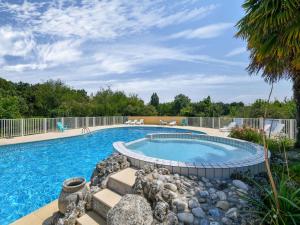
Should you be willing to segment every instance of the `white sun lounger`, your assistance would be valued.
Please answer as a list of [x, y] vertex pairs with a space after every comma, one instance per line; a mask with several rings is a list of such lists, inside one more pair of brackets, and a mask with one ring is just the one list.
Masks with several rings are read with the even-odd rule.
[[168, 122], [161, 120], [160, 121], [160, 125], [167, 125], [168, 123]]
[[136, 125], [143, 125], [144, 123], [144, 119], [140, 119], [140, 120], [136, 122]]
[[284, 135], [283, 132], [283, 131], [285, 124], [280, 123], [279, 122], [273, 130], [272, 129], [270, 135], [274, 137], [278, 137]]
[[138, 121], [139, 120], [134, 120], [129, 124], [132, 125], [136, 125]]
[[230, 132], [233, 128], [237, 126], [237, 123], [235, 122], [231, 122], [230, 124], [219, 129], [221, 132]]
[[124, 123], [127, 125], [131, 124], [132, 122], [132, 120], [128, 120]]
[[178, 123], [175, 121], [171, 121], [171, 123], [170, 121], [168, 125], [173, 126], [174, 126]]

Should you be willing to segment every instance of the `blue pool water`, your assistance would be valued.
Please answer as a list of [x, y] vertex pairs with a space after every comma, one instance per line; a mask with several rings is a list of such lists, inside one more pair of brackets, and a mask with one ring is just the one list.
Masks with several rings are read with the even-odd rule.
[[88, 181], [97, 162], [103, 160], [113, 152], [112, 143], [118, 141], [122, 141], [126, 142], [145, 137], [147, 133], [168, 132], [184, 132], [180, 129], [147, 127], [128, 127], [124, 128], [117, 128], [101, 130], [88, 135], [54, 140], [7, 146], [0, 147], [0, 225], [6, 225], [23, 216], [58, 198], [63, 181], [69, 177], [78, 176], [84, 176]]
[[195, 163], [200, 162], [211, 163], [209, 162], [216, 163], [221, 162], [225, 163], [229, 161], [236, 160], [242, 160], [251, 157], [256, 153], [254, 151], [238, 148], [230, 145], [204, 140], [194, 140], [172, 139], [167, 139], [151, 140], [147, 139], [128, 145], [128, 148], [134, 152], [147, 156], [151, 157], [177, 161], [190, 162]]

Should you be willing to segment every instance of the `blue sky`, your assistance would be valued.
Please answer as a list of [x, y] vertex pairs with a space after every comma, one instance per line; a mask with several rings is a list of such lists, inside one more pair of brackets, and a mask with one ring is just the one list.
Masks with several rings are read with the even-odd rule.
[[[161, 101], [170, 101], [177, 94], [182, 93], [190, 96], [193, 101], [197, 101], [209, 95], [216, 101], [222, 101], [226, 102], [237, 101], [251, 102], [258, 98], [266, 98], [269, 88], [259, 76], [249, 76], [245, 70], [249, 61], [245, 43], [241, 40], [234, 38], [235, 29], [234, 25], [243, 16], [242, 1], [238, 0], [223, 1], [195, 0], [181, 0], [175, 1], [167, 0], [142, 0], [130, 1], [126, 0], [102, 1], [95, 0], [69, 1], [58, 0], [54, 1], [8, 1], [0, 0], [0, 76], [13, 81], [21, 81], [33, 83], [45, 81], [49, 79], [60, 79], [74, 88], [84, 88], [90, 93], [109, 86], [115, 90], [123, 90], [127, 93], [136, 93], [147, 102], [153, 92], [157, 92], [160, 97]], [[290, 81], [282, 81], [275, 85], [274, 98], [281, 99], [292, 96]]]

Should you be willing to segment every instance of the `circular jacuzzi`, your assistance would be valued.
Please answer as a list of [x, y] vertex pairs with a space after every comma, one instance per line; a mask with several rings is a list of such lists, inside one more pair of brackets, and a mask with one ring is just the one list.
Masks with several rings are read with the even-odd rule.
[[247, 172], [253, 175], [265, 171], [264, 156], [264, 151], [262, 146], [252, 143], [246, 141], [229, 138], [219, 137], [193, 133], [157, 133], [155, 134], [149, 134], [144, 138], [127, 143], [121, 142], [115, 142], [113, 145], [115, 150], [124, 155], [126, 155], [132, 166], [140, 168], [149, 163], [155, 164], [159, 167], [164, 167], [168, 169], [173, 173], [189, 176], [191, 175], [200, 177], [203, 176], [211, 178], [228, 178], [232, 173], [241, 172]]

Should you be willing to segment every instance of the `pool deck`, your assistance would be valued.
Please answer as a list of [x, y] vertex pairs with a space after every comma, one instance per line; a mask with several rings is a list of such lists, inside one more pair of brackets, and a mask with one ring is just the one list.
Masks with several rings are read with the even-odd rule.
[[[39, 141], [41, 141], [54, 139], [61, 138], [70, 137], [82, 135], [82, 130], [81, 128], [79, 129], [75, 129], [67, 130], [64, 132], [51, 132], [47, 133], [24, 136], [19, 137], [9, 138], [0, 139], [0, 146], [4, 145], [17, 144]], [[133, 125], [135, 126], [129, 125], [111, 125], [107, 126], [90, 127], [91, 132], [95, 131], [109, 128], [128, 127], [138, 127], [142, 126], [155, 127], [165, 127], [187, 129], [197, 131], [202, 131], [208, 134], [208, 135], [224, 137], [228, 136], [228, 133], [224, 132], [221, 132], [217, 129], [199, 127], [185, 126], [168, 126], [146, 125]]]
[[[46, 225], [50, 224], [50, 218], [54, 213], [58, 211], [58, 205], [57, 200], [52, 202], [29, 214], [15, 221], [10, 225]], [[71, 129], [73, 130], [68, 130], [62, 133], [60, 132], [55, 132], [40, 134], [26, 136], [18, 137], [7, 139], [0, 139], [0, 146], [6, 145], [26, 143], [31, 142], [48, 140], [69, 137], [77, 136], [82, 135], [82, 129]], [[187, 129], [195, 131], [201, 131], [214, 136], [224, 137], [228, 136], [228, 133], [221, 132], [217, 129], [197, 127], [185, 126], [163, 126], [164, 127]], [[108, 126], [90, 127], [91, 132], [95, 131], [109, 128], [128, 127], [133, 127], [130, 125], [110, 125]], [[158, 127], [162, 127], [162, 126], [150, 125], [143, 125], [141, 126]], [[135, 125], [135, 126], [139, 127], [141, 125]]]

